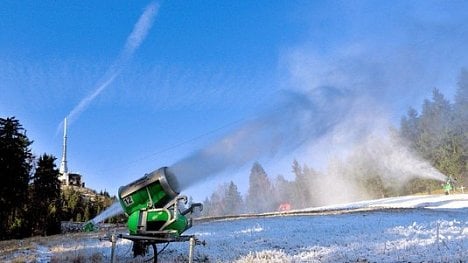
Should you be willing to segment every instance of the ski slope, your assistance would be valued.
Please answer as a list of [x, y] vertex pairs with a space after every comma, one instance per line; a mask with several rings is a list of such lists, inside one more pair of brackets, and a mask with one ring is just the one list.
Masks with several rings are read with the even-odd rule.
[[[195, 224], [186, 234], [193, 234], [206, 242], [206, 246], [196, 246], [195, 261], [224, 262], [422, 262], [468, 262], [468, 195], [453, 195], [409, 196], [366, 201], [292, 211], [287, 214], [266, 214], [253, 217], [244, 217], [207, 221]], [[110, 262], [111, 243], [107, 240], [98, 240], [106, 234], [102, 233], [63, 235], [45, 238], [35, 238], [18, 241], [0, 242], [0, 261], [9, 261], [60, 262], [78, 259], [84, 262]], [[171, 243], [159, 256], [160, 262], [182, 262], [187, 260], [188, 250], [188, 243]], [[142, 262], [143, 258], [132, 258], [131, 242], [126, 240], [118, 240], [116, 251], [118, 262]], [[117, 233], [124, 231], [118, 228]]]

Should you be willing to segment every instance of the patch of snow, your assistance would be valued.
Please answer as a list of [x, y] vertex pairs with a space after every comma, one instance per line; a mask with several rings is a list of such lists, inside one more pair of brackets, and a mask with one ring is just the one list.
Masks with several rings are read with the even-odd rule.
[[[201, 258], [206, 257], [211, 261], [220, 262], [360, 262], [411, 262], [415, 261], [440, 262], [468, 261], [468, 209], [464, 207], [463, 199], [455, 206], [463, 208], [444, 209], [441, 202], [448, 201], [453, 202], [458, 198], [442, 196], [431, 197], [422, 196], [385, 199], [361, 202], [342, 206], [360, 208], [371, 205], [395, 208], [419, 208], [438, 207], [434, 209], [382, 210], [330, 215], [299, 215], [223, 220], [195, 225], [189, 233], [210, 233], [210, 235], [199, 237], [207, 242], [206, 247], [197, 247], [196, 252]], [[186, 250], [182, 244], [173, 245], [178, 252]], [[173, 258], [174, 254], [169, 253], [160, 257], [168, 260]], [[251, 229], [257, 229], [261, 226], [261, 231], [244, 231]]]
[[419, 208], [442, 209], [453, 209], [468, 208], [468, 194], [455, 194], [451, 195], [423, 195], [413, 196], [395, 197], [372, 200], [368, 200], [344, 204], [340, 204], [296, 210], [290, 212], [314, 212], [321, 211], [342, 210], [346, 210], [370, 208]]
[[51, 252], [48, 248], [48, 247], [41, 245], [37, 245], [36, 250], [38, 254], [38, 256], [36, 260], [37, 263], [43, 263], [50, 262], [51, 260], [52, 253]]
[[[198, 239], [206, 241], [206, 246], [195, 246], [195, 261], [226, 262], [405, 262], [468, 262], [468, 195], [437, 196], [416, 196], [389, 198], [309, 209], [303, 211], [324, 211], [342, 209], [346, 212], [355, 209], [369, 208], [352, 213], [330, 214], [325, 213], [280, 215], [213, 221], [196, 224], [184, 234], [196, 235]], [[67, 262], [80, 260], [84, 262], [110, 262], [111, 244], [108, 238], [102, 238], [104, 233], [79, 233], [41, 238], [35, 245], [27, 246], [25, 241], [20, 243], [29, 248], [20, 248], [8, 255], [2, 253], [0, 261]], [[164, 252], [159, 255], [160, 262], [187, 261], [190, 244], [186, 243], [171, 243]], [[118, 262], [131, 262], [144, 260], [132, 258], [132, 241], [118, 239], [116, 247], [116, 258]], [[416, 209], [387, 209], [385, 208], [418, 208]], [[151, 249], [146, 259], [150, 258], [152, 253]], [[157, 247], [162, 250], [164, 243]]]
[[259, 224], [255, 225], [254, 227], [241, 230], [236, 232], [236, 234], [250, 234], [254, 232], [260, 232], [264, 230], [262, 226]]

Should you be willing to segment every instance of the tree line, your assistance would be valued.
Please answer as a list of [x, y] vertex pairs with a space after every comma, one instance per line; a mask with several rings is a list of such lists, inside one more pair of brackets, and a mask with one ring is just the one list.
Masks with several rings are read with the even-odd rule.
[[468, 164], [467, 160], [468, 152], [468, 71], [462, 69], [458, 82], [458, 87], [454, 98], [454, 102], [450, 102], [438, 89], [434, 89], [431, 100], [427, 99], [423, 101], [422, 109], [420, 113], [413, 108], [409, 109], [406, 115], [401, 118], [400, 129], [400, 135], [408, 141], [411, 148], [417, 152], [427, 160], [429, 160], [434, 167], [444, 174], [453, 178], [461, 185], [468, 183]]
[[256, 161], [252, 166], [249, 176], [249, 185], [248, 190], [245, 196], [240, 193], [236, 184], [232, 181], [226, 184], [221, 185], [208, 197], [203, 202], [204, 207], [201, 216], [222, 216], [237, 215], [245, 213], [262, 213], [276, 211], [283, 209], [287, 210], [292, 208], [297, 209], [313, 206], [315, 203], [313, 191], [308, 187], [312, 184], [308, 181], [319, 176], [317, 172], [311, 169], [306, 165], [301, 166], [295, 159], [292, 165], [292, 170], [294, 174], [294, 180], [287, 180], [284, 176], [279, 175], [272, 181], [260, 163]]
[[36, 158], [31, 151], [32, 141], [26, 136], [26, 131], [15, 117], [0, 118], [0, 181], [0, 239], [21, 238], [36, 235], [48, 235], [60, 233], [61, 229], [61, 221], [85, 221], [92, 218], [112, 203], [115, 198], [111, 198], [107, 192], [102, 192], [93, 200], [82, 195], [80, 191], [70, 188], [61, 189], [61, 184], [58, 178], [60, 173], [55, 164], [56, 158], [52, 155], [46, 153]]
[[[468, 152], [468, 71], [462, 69], [457, 85], [456, 92], [453, 103], [449, 100], [437, 89], [433, 89], [432, 98], [424, 100], [420, 114], [415, 108], [409, 108], [408, 113], [401, 117], [400, 127], [392, 129], [392, 135], [405, 142], [409, 149], [428, 161], [431, 165], [442, 173], [453, 178], [458, 187], [468, 185], [468, 164], [467, 160]], [[258, 213], [276, 211], [286, 208], [298, 209], [322, 205], [319, 195], [322, 180], [325, 175], [311, 168], [305, 164], [299, 164], [295, 159], [292, 163], [293, 180], [287, 180], [284, 176], [280, 175], [271, 180], [259, 162], [255, 162], [250, 170], [248, 190], [244, 197], [240, 192], [237, 186], [233, 181], [219, 186], [211, 195], [204, 200], [204, 209], [201, 216], [213, 216], [236, 215], [244, 213]], [[377, 198], [418, 193], [430, 193], [437, 189], [442, 189], [439, 181], [425, 179], [412, 179], [402, 187], [396, 187], [392, 184], [384, 181], [383, 177], [372, 168], [372, 164], [363, 164], [355, 174], [364, 174], [353, 178], [353, 182], [366, 191], [367, 197]], [[361, 169], [367, 165], [369, 169]]]

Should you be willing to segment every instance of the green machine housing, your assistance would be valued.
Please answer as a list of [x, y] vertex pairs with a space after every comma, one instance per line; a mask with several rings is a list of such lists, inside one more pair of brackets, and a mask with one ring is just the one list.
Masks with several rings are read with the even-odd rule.
[[178, 183], [177, 178], [171, 173], [167, 167], [162, 167], [127, 185], [120, 187], [118, 193], [121, 205], [125, 213], [129, 216], [128, 221], [128, 227], [130, 235], [138, 235], [151, 236], [165, 234], [169, 234], [177, 236], [192, 226], [192, 221], [185, 216], [193, 212], [193, 208], [198, 206], [201, 210], [201, 204], [194, 204], [183, 212], [179, 210], [180, 203], [187, 204], [187, 196], [179, 196]]

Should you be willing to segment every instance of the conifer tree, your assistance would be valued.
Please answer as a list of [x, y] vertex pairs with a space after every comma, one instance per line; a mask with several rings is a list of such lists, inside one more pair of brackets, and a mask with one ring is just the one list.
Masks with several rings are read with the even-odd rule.
[[266, 173], [261, 165], [257, 161], [252, 166], [249, 178], [249, 187], [247, 196], [246, 200], [246, 204], [248, 211], [256, 213], [261, 212], [266, 212], [275, 210], [275, 199], [273, 194], [273, 187]]
[[61, 201], [61, 193], [59, 177], [59, 172], [54, 163], [56, 158], [50, 155], [44, 154], [39, 159], [33, 179], [32, 189], [33, 193], [31, 203], [31, 216], [35, 217], [33, 228], [35, 234], [45, 235], [56, 234], [60, 232], [61, 210], [62, 210]]
[[400, 123], [400, 133], [401, 137], [405, 139], [410, 144], [409, 146], [413, 148], [417, 148], [418, 146], [419, 137], [420, 133], [419, 126], [419, 118], [418, 113], [414, 108], [410, 107], [407, 113], [407, 116], [403, 116]]
[[301, 208], [303, 208], [307, 206], [308, 200], [308, 194], [305, 190], [307, 186], [307, 180], [302, 168], [296, 159], [295, 161], [294, 159], [292, 166], [292, 170], [295, 176], [294, 185], [295, 185], [294, 198], [293, 197], [294, 203], [294, 207]]
[[15, 234], [21, 233], [25, 225], [25, 221], [24, 217], [25, 211], [25, 206], [28, 195], [28, 185], [30, 178], [30, 174], [32, 167], [33, 156], [29, 147], [32, 143], [27, 137], [25, 131], [19, 121], [13, 117], [9, 118], [0, 118], [0, 194], [0, 239], [10, 238]]
[[237, 215], [243, 212], [243, 208], [244, 208], [242, 196], [238, 190], [237, 185], [236, 186], [232, 180], [227, 187], [226, 189], [225, 198], [225, 214], [228, 215]]

